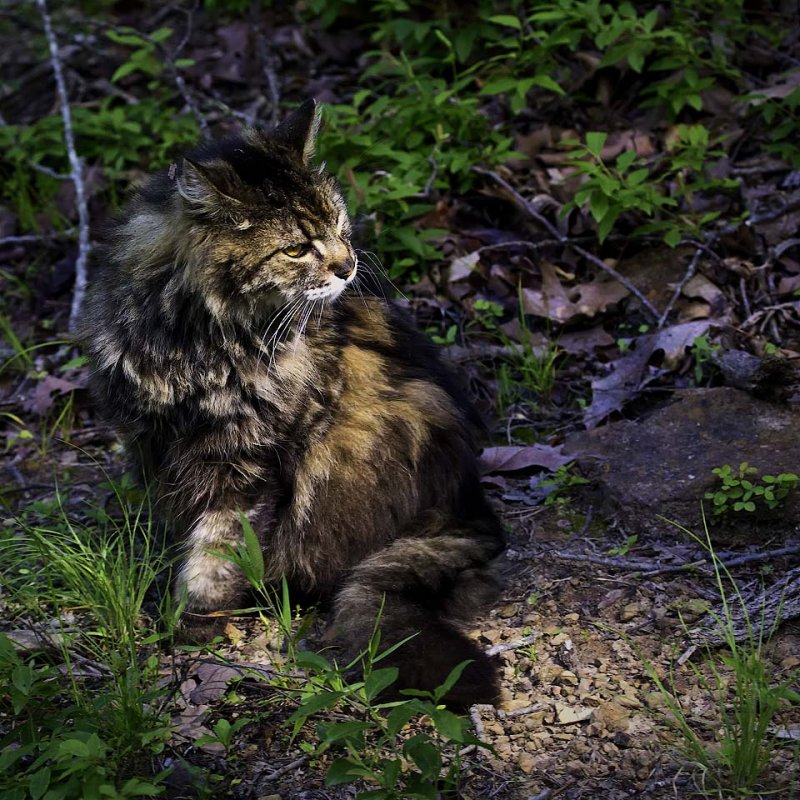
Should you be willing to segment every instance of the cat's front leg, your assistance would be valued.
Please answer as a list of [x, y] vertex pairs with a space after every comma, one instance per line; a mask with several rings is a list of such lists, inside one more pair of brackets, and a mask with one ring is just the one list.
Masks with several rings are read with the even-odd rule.
[[[240, 608], [248, 587], [247, 580], [239, 567], [222, 556], [237, 548], [243, 537], [240, 510], [226, 509], [203, 512], [191, 528], [183, 544], [184, 556], [175, 581], [175, 592], [178, 598], [185, 606], [181, 621], [181, 629], [184, 637], [197, 641], [206, 641], [223, 632], [230, 611]], [[254, 509], [245, 514], [248, 518], [254, 514]]]

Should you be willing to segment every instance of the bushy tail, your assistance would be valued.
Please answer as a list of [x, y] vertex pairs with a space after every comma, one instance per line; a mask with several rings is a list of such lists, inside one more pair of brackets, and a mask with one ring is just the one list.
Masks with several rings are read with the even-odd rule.
[[388, 663], [399, 668], [398, 688], [432, 690], [443, 683], [453, 667], [465, 660], [472, 661], [445, 700], [450, 707], [464, 708], [474, 703], [494, 703], [500, 698], [496, 665], [460, 630], [460, 625], [467, 622], [497, 594], [497, 582], [488, 563], [504, 549], [500, 527], [495, 518], [466, 523], [438, 514], [428, 514], [413, 527], [414, 536], [397, 539], [381, 551], [367, 558], [353, 569], [335, 601], [334, 636], [350, 655], [364, 648], [374, 628], [378, 610], [384, 605], [380, 623], [382, 648], [414, 636], [390, 656]]

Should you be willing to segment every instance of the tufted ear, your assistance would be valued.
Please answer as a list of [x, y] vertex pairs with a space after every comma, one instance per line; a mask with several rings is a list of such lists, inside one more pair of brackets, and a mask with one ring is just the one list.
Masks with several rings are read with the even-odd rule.
[[317, 136], [321, 120], [321, 106], [312, 98], [307, 100], [297, 109], [288, 116], [275, 130], [272, 135], [274, 139], [287, 146], [301, 157], [304, 164], [308, 165], [314, 154]]
[[242, 202], [235, 196], [243, 191], [242, 183], [235, 171], [226, 161], [217, 159], [209, 162], [195, 161], [189, 158], [184, 158], [177, 180], [177, 190], [188, 204], [190, 209], [196, 213], [217, 217], [231, 217], [241, 210]]

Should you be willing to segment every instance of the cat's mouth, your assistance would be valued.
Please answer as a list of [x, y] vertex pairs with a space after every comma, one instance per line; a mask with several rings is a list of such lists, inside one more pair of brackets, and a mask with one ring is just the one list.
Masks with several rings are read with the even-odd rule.
[[357, 262], [350, 273], [346, 278], [342, 278], [335, 275], [331, 275], [326, 283], [321, 286], [304, 290], [304, 297], [309, 300], [333, 300], [339, 297], [346, 287], [352, 282], [356, 275], [357, 271]]

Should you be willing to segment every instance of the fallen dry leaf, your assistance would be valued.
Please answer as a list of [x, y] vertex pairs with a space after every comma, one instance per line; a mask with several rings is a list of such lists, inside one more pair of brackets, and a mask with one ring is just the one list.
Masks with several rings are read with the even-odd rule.
[[76, 390], [82, 388], [81, 384], [51, 375], [46, 375], [38, 384], [29, 405], [30, 409], [40, 416], [45, 416], [51, 409], [55, 400], [55, 395], [62, 395]]
[[479, 251], [474, 251], [463, 256], [453, 259], [450, 266], [449, 277], [449, 282], [454, 282], [466, 279], [473, 271], [480, 259], [480, 255]]
[[713, 324], [710, 320], [699, 320], [671, 326], [653, 334], [641, 336], [633, 340], [633, 350], [612, 363], [613, 371], [592, 381], [592, 401], [584, 413], [584, 422], [587, 428], [595, 427], [612, 412], [620, 410], [658, 375], [648, 373], [648, 364], [655, 353], [662, 351], [661, 371], [674, 369], [680, 366], [687, 348], [691, 346], [696, 338], [705, 334]]
[[533, 466], [545, 468], [552, 471], [574, 459], [562, 454], [562, 448], [537, 444], [526, 446], [502, 446], [485, 448], [480, 459], [480, 468], [483, 473], [510, 472], [528, 468]]
[[579, 284], [570, 291], [570, 296], [577, 309], [577, 311], [591, 317], [600, 312], [606, 311], [608, 307], [615, 304], [630, 294], [629, 290], [616, 281], [610, 280], [597, 280], [590, 283]]
[[199, 686], [191, 691], [189, 698], [194, 705], [208, 704], [216, 700], [224, 694], [230, 681], [241, 676], [241, 670], [232, 668], [223, 664], [202, 663], [197, 669], [195, 676], [200, 682]]
[[557, 346], [569, 353], [575, 354], [592, 353], [595, 349], [609, 347], [615, 344], [615, 339], [599, 325], [586, 330], [573, 331], [559, 335], [556, 341]]
[[540, 265], [542, 285], [539, 289], [525, 288], [521, 290], [523, 309], [525, 313], [549, 319], [556, 322], [567, 322], [578, 316], [591, 317], [606, 310], [629, 294], [625, 287], [613, 280], [597, 280], [567, 288], [562, 285], [559, 279], [557, 268], [544, 260]]
[[542, 285], [540, 289], [522, 288], [521, 293], [523, 313], [546, 318], [558, 322], [565, 322], [575, 316], [578, 312], [558, 278], [555, 267], [547, 261], [541, 261], [540, 266]]

